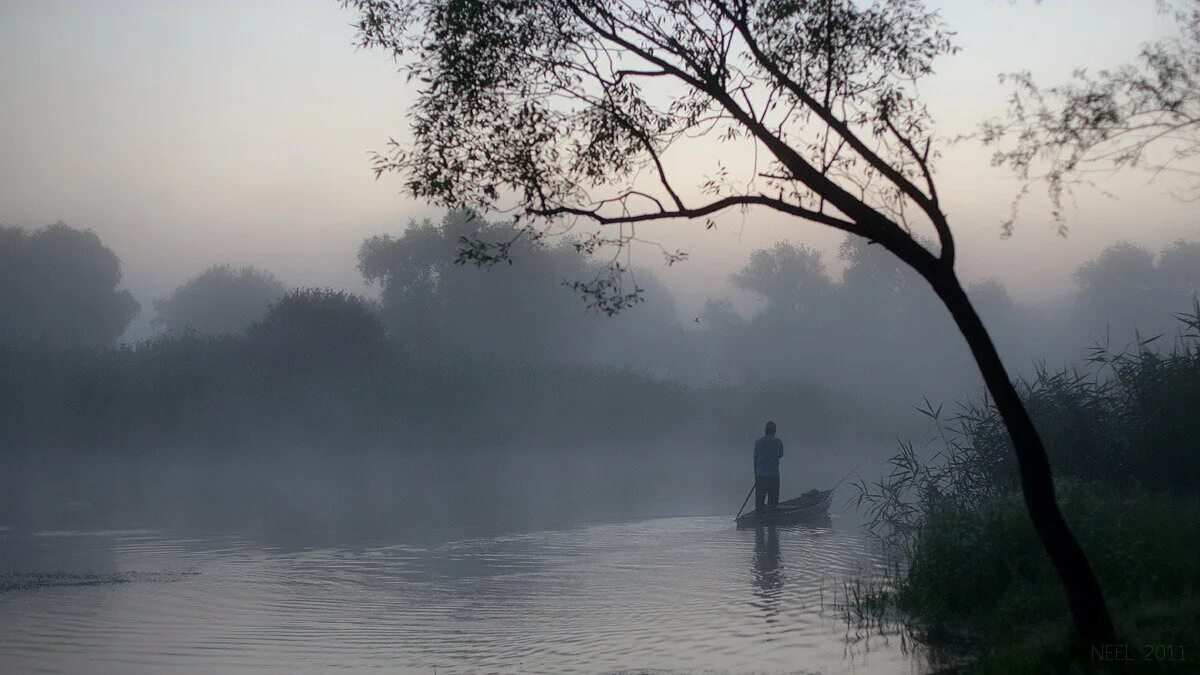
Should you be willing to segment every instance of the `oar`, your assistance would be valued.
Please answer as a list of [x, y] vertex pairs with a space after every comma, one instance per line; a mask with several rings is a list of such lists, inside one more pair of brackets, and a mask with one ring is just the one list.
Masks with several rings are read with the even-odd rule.
[[753, 484], [745, 499], [735, 518], [740, 517], [751, 495], [754, 491], [756, 486]]

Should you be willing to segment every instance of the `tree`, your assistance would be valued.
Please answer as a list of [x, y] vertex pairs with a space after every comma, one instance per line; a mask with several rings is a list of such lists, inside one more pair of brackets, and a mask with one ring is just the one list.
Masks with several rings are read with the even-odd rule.
[[352, 433], [366, 433], [379, 420], [389, 393], [404, 385], [392, 379], [396, 370], [385, 328], [372, 304], [350, 293], [323, 288], [299, 288], [288, 293], [271, 305], [265, 316], [246, 331], [245, 349], [250, 372], [251, 400], [257, 401], [269, 417], [275, 416], [279, 424], [305, 432], [339, 429]]
[[169, 332], [182, 333], [191, 330], [204, 334], [218, 335], [242, 333], [252, 322], [261, 318], [270, 304], [281, 297], [285, 291], [284, 287], [270, 272], [249, 266], [236, 270], [227, 264], [212, 266], [178, 287], [167, 297], [154, 301], [156, 315], [152, 322], [163, 327]]
[[[729, 321], [706, 321], [702, 326], [708, 329], [712, 338], [729, 346], [727, 357], [744, 362], [746, 372], [754, 377], [769, 373], [775, 376], [789, 374], [823, 378], [828, 383], [843, 384], [845, 379], [829, 377], [829, 367], [817, 363], [834, 343], [838, 329], [835, 283], [830, 277], [819, 252], [809, 247], [780, 242], [769, 248], [752, 252], [747, 262], [729, 278], [734, 286], [755, 296], [761, 303], [761, 309], [749, 316], [740, 336], [718, 336], [713, 333], [720, 328], [735, 328]], [[787, 344], [789, 349], [781, 350], [780, 344]]]
[[301, 288], [289, 292], [271, 306], [261, 321], [253, 323], [247, 331], [247, 345], [253, 360], [268, 377], [278, 381], [315, 380], [325, 383], [345, 382], [349, 384], [379, 368], [384, 361], [388, 350], [386, 330], [374, 308], [364, 300], [347, 292], [316, 288]]
[[122, 334], [139, 310], [139, 305], [128, 290], [118, 290], [122, 277], [120, 259], [92, 231], [72, 228], [62, 222], [30, 232], [17, 227], [0, 226], [0, 305], [4, 310], [0, 317], [0, 341], [12, 342], [43, 341], [49, 346], [60, 347], [71, 346], [102, 347], [110, 345]]
[[1200, 297], [1200, 242], [1192, 242], [1177, 240], [1160, 251], [1152, 281], [1153, 292], [1166, 311], [1174, 314], [1187, 311]]
[[834, 291], [834, 284], [818, 251], [806, 246], [798, 247], [786, 242], [781, 242], [769, 249], [753, 251], [747, 263], [730, 278], [735, 286], [758, 296], [772, 309], [785, 313], [810, 318], [825, 311], [827, 302]]
[[1144, 169], [1154, 178], [1176, 178], [1177, 196], [1190, 201], [1200, 199], [1200, 172], [1193, 167], [1200, 152], [1200, 30], [1200, 0], [1183, 0], [1183, 8], [1161, 3], [1160, 10], [1171, 15], [1178, 27], [1177, 36], [1143, 45], [1135, 61], [1093, 74], [1079, 68], [1070, 81], [1051, 87], [1040, 86], [1029, 72], [1012, 73], [1001, 80], [1014, 84], [1007, 114], [982, 125], [981, 140], [994, 147], [993, 164], [1011, 168], [1025, 183], [1004, 226], [1010, 232], [1021, 201], [1034, 185], [1044, 184], [1050, 199], [1053, 218], [1062, 233], [1066, 228], [1064, 201], [1078, 187], [1092, 185], [1095, 174], [1110, 174], [1127, 169]]
[[1139, 337], [1143, 340], [1169, 335], [1178, 329], [1177, 314], [1191, 308], [1200, 291], [1200, 243], [1177, 241], [1165, 247], [1157, 254], [1141, 246], [1122, 241], [1106, 247], [1098, 257], [1079, 266], [1074, 275], [1078, 288], [1075, 311], [1078, 326], [1086, 330], [1103, 330], [1110, 346], [1119, 350], [1134, 347], [1133, 341]]
[[[598, 361], [646, 368], [661, 362], [665, 349], [651, 349], [646, 340], [681, 331], [673, 312], [651, 314], [647, 307], [636, 308], [607, 323], [583, 308], [563, 282], [595, 274], [595, 264], [570, 239], [551, 243], [526, 239], [510, 223], [491, 222], [466, 210], [450, 210], [440, 222], [412, 221], [400, 236], [372, 236], [361, 245], [357, 259], [364, 279], [379, 286], [382, 316], [392, 335], [408, 349], [428, 357], [460, 353], [493, 358], [546, 358], [563, 362]], [[459, 255], [464, 241], [510, 244], [509, 254], [521, 263], [476, 269]], [[669, 293], [653, 274], [642, 272], [637, 282], [663, 306], [672, 303]]]
[[[1114, 632], [1104, 598], [1089, 563], [1060, 513], [1045, 448], [955, 270], [956, 244], [933, 177], [939, 139], [915, 87], [937, 58], [955, 51], [949, 30], [917, 0], [810, 0], [654, 0], [507, 2], [484, 0], [344, 0], [359, 11], [360, 45], [388, 49], [418, 85], [409, 146], [397, 143], [376, 159], [376, 172], [400, 171], [411, 195], [447, 206], [514, 209], [525, 234], [536, 239], [574, 226], [588, 229], [588, 243], [620, 250], [639, 241], [637, 226], [657, 220], [702, 219], [715, 228], [714, 214], [727, 209], [757, 207], [846, 232], [880, 245], [921, 276], [945, 305], [965, 339], [1012, 438], [1029, 515], [1062, 583], [1079, 634], [1090, 644], [1113, 643]], [[606, 279], [578, 287], [593, 304], [614, 312], [638, 299], [638, 291], [622, 283], [624, 268], [616, 258]], [[506, 250], [484, 246], [467, 249], [483, 264], [504, 260]], [[711, 175], [682, 187], [705, 157], [718, 159]], [[931, 231], [937, 246], [924, 246], [917, 230]], [[682, 259], [679, 252], [663, 251], [668, 263]]]
[[1091, 329], [1115, 327], [1122, 342], [1129, 337], [1124, 335], [1125, 328], [1147, 330], [1147, 322], [1157, 324], [1170, 317], [1166, 314], [1157, 317], [1159, 309], [1151, 304], [1151, 282], [1154, 271], [1154, 254], [1143, 247], [1126, 242], [1119, 242], [1106, 248], [1098, 258], [1085, 262], [1078, 267], [1073, 276], [1079, 288], [1076, 305], [1083, 328]]
[[[462, 210], [449, 212], [440, 222], [411, 222], [400, 237], [386, 235], [369, 238], [361, 245], [357, 259], [365, 280], [380, 285], [381, 312], [393, 335], [407, 348], [427, 355], [458, 352], [479, 355], [524, 357], [547, 352], [556, 344], [578, 333], [587, 316], [558, 281], [582, 274], [583, 262], [514, 235], [518, 232], [504, 223], [493, 223]], [[479, 271], [456, 263], [462, 240], [511, 241], [523, 264]]]

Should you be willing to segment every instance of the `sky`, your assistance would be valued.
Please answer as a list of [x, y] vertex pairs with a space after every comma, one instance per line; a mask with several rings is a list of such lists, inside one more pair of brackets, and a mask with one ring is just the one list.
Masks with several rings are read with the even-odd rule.
[[[215, 262], [265, 267], [290, 284], [329, 285], [364, 290], [353, 257], [364, 236], [401, 230], [408, 219], [438, 215], [437, 210], [403, 196], [398, 176], [373, 179], [368, 153], [405, 134], [405, 109], [413, 93], [384, 53], [355, 50], [351, 14], [332, 0], [2, 0], [0, 9], [0, 224], [38, 226], [60, 221], [95, 230], [123, 261], [126, 283], [144, 304], [140, 327], [149, 319], [150, 302]], [[1169, 198], [1165, 185], [1147, 185], [1144, 175], [1121, 176], [1105, 183], [1120, 199], [1084, 193], [1070, 219], [1070, 236], [1058, 237], [1036, 200], [1028, 205], [1012, 239], [1000, 239], [1000, 225], [1018, 185], [1008, 174], [988, 166], [988, 152], [968, 143], [949, 149], [939, 168], [940, 191], [960, 243], [960, 269], [966, 279], [999, 278], [1023, 301], [1043, 301], [1068, 292], [1074, 267], [1121, 238], [1156, 248], [1177, 238], [1200, 239], [1194, 206]], [[998, 73], [1029, 69], [1043, 82], [1061, 81], [1076, 67], [1103, 68], [1133, 58], [1139, 43], [1170, 34], [1172, 21], [1156, 13], [1154, 0], [948, 0], [938, 3], [963, 52], [943, 60], [922, 90], [945, 136], [971, 131], [978, 122], [1003, 110], [1006, 92], [997, 82]], [[647, 257], [689, 313], [710, 296], [729, 294], [727, 278], [753, 250], [785, 239], [833, 251], [841, 234], [759, 212], [730, 212], [713, 232], [696, 223], [671, 223], [651, 233], [667, 247], [689, 250], [690, 262], [663, 270]], [[716, 161], [710, 152], [696, 162]]]

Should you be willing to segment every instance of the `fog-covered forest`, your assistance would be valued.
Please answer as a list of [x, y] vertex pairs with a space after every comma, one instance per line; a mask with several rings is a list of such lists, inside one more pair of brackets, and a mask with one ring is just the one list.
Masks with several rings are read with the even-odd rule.
[[[129, 344], [120, 337], [140, 308], [122, 284], [119, 255], [88, 230], [61, 224], [34, 229], [3, 228], [3, 301], [14, 309], [3, 318], [3, 439], [13, 446], [102, 447], [125, 453], [167, 444], [210, 448], [246, 441], [316, 439], [499, 447], [571, 437], [576, 444], [687, 438], [711, 447], [729, 442], [768, 408], [809, 443], [848, 438], [885, 440], [907, 425], [905, 409], [924, 398], [941, 402], [978, 391], [979, 385], [963, 341], [924, 284], [883, 249], [849, 238], [831, 260], [812, 248], [785, 243], [754, 252], [729, 280], [731, 294], [749, 294], [751, 303], [713, 297], [697, 317], [681, 317], [658, 270], [637, 269], [632, 282], [645, 291], [640, 303], [612, 317], [588, 307], [570, 284], [603, 273], [573, 239], [530, 243], [509, 225], [454, 211], [439, 222], [419, 221], [362, 242], [358, 270], [377, 293], [365, 297], [334, 288], [288, 288], [269, 271], [214, 263], [150, 306], [159, 335]], [[1158, 251], [1118, 242], [1075, 271], [1076, 293], [1051, 305], [1029, 306], [1014, 301], [998, 280], [979, 281], [969, 289], [1008, 360], [1018, 372], [1071, 363], [1090, 345], [1119, 349], [1140, 340], [1171, 340], [1179, 327], [1173, 315], [1188, 309], [1200, 285], [1200, 243], [1179, 241]], [[468, 238], [514, 243], [511, 264], [479, 268], [461, 256]]]

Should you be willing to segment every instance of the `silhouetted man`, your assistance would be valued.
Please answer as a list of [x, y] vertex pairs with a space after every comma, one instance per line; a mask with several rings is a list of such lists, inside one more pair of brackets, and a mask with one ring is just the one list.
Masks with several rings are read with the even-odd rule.
[[755, 509], [757, 513], [776, 508], [778, 502], [780, 486], [779, 469], [779, 461], [783, 454], [783, 446], [780, 440], [775, 436], [776, 430], [776, 424], [772, 421], [767, 421], [765, 429], [765, 435], [756, 441], [754, 448], [754, 460], [756, 503]]

